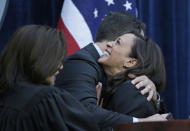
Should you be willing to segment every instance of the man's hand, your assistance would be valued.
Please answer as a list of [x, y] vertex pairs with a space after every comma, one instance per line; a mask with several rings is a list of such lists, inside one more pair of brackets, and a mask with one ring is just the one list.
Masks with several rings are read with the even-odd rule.
[[167, 121], [167, 116], [170, 114], [167, 113], [165, 114], [156, 114], [146, 118], [138, 118], [139, 122], [144, 122], [157, 121]]
[[139, 89], [143, 87], [145, 87], [142, 91], [141, 89], [141, 94], [143, 95], [147, 93], [149, 93], [147, 99], [149, 102], [152, 98], [153, 101], [156, 101], [157, 99], [157, 93], [156, 88], [154, 84], [148, 77], [143, 75], [144, 76], [140, 76], [135, 78], [135, 77], [134, 75], [130, 74], [129, 76], [130, 78], [134, 78], [131, 82], [135, 85], [137, 89]]

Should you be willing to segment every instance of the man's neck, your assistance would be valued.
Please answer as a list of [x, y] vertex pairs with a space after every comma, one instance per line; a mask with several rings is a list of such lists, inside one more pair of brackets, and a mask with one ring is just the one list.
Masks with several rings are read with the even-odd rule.
[[106, 42], [104, 41], [102, 42], [96, 42], [95, 44], [100, 48], [103, 53], [106, 47]]

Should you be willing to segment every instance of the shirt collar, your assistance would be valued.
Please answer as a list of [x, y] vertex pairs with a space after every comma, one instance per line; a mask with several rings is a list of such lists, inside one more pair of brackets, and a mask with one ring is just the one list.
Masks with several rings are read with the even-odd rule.
[[103, 54], [103, 53], [99, 47], [98, 45], [94, 44], [93, 44], [95, 48], [100, 56], [100, 58]]

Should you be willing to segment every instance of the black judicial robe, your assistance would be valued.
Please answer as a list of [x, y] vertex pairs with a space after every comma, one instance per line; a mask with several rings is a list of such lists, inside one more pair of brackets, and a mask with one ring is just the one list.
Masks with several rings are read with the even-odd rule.
[[14, 90], [9, 91], [0, 95], [0, 130], [3, 131], [51, 131], [49, 130], [58, 131], [97, 131], [99, 130], [96, 123], [93, 119], [90, 113], [73, 97], [69, 93], [64, 90], [49, 86], [43, 85], [38, 85], [27, 82], [20, 82], [15, 86]]

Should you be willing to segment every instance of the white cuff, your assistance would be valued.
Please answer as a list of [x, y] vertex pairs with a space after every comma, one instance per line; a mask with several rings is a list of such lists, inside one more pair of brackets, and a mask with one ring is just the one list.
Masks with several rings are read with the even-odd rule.
[[133, 117], [133, 123], [138, 123], [139, 122], [138, 118]]

